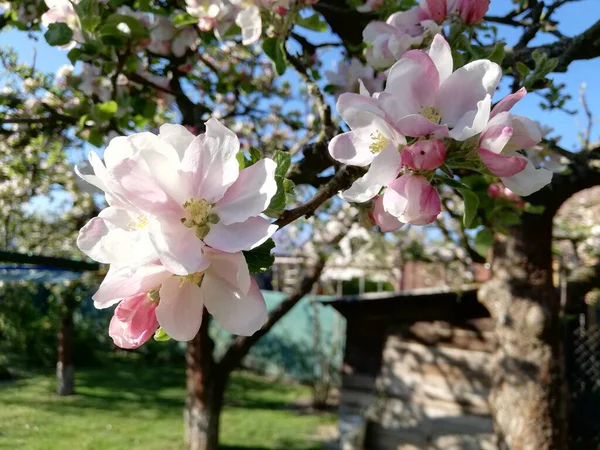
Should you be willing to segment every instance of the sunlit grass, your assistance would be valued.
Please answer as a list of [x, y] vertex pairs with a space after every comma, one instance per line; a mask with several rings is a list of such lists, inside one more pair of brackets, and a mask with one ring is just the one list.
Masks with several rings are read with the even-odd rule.
[[[170, 450], [183, 449], [183, 424], [182, 415], [185, 395], [183, 370], [170, 367], [149, 368], [133, 363], [100, 369], [78, 369], [77, 374], [77, 395], [70, 397], [59, 397], [54, 393], [55, 385], [53, 374], [38, 375], [21, 379], [17, 382], [0, 386], [0, 449], [51, 450], [55, 449], [116, 450], [142, 449], [147, 450]], [[335, 422], [333, 415], [305, 415], [288, 406], [296, 399], [310, 395], [308, 388], [296, 385], [280, 384], [246, 373], [238, 373], [233, 376], [227, 394], [227, 405], [222, 414], [221, 446], [228, 449], [284, 449], [305, 450], [320, 449], [322, 445], [313, 438], [317, 425]]]

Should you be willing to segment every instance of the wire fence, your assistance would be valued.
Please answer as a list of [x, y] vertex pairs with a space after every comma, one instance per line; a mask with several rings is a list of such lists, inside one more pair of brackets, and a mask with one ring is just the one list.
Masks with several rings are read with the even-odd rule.
[[588, 326], [582, 322], [575, 326], [571, 327], [567, 334], [567, 373], [571, 398], [570, 431], [572, 450], [600, 450], [600, 329], [596, 326]]

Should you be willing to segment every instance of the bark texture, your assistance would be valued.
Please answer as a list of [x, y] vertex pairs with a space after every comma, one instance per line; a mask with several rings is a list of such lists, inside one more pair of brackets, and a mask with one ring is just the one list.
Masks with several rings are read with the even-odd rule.
[[70, 295], [63, 296], [60, 313], [60, 327], [58, 337], [58, 357], [56, 374], [57, 376], [57, 394], [63, 396], [73, 395], [75, 391], [73, 351], [74, 341], [73, 312], [76, 304], [74, 299]]
[[490, 400], [494, 418], [499, 448], [515, 450], [559, 450], [567, 448], [566, 394], [563, 361], [563, 334], [560, 321], [560, 301], [558, 293], [552, 282], [552, 210], [542, 215], [525, 215], [522, 226], [514, 229], [512, 236], [499, 236], [494, 246], [493, 263], [493, 278], [481, 288], [480, 297], [496, 322], [497, 350], [494, 355], [493, 384]]

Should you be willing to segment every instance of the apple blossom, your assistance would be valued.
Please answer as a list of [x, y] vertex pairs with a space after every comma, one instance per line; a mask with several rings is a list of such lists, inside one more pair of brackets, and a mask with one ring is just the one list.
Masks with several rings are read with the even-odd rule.
[[385, 74], [381, 74], [375, 75], [373, 68], [368, 66], [363, 65], [361, 61], [356, 58], [352, 58], [349, 62], [344, 60], [339, 61], [337, 67], [337, 71], [326, 71], [325, 74], [329, 82], [335, 89], [334, 94], [338, 96], [346, 92], [359, 92], [361, 81], [368, 91], [377, 92], [383, 90], [383, 83], [385, 79]]
[[[96, 307], [102, 309], [124, 301], [123, 311], [115, 310], [116, 321], [122, 322], [115, 325], [111, 331], [116, 330], [116, 326], [127, 327], [127, 336], [146, 336], [145, 332], [153, 328], [152, 311], [156, 313], [156, 320], [169, 336], [177, 340], [184, 341], [191, 340], [200, 328], [204, 307], [213, 315], [220, 326], [230, 333], [240, 335], [251, 335], [263, 325], [267, 317], [264, 299], [255, 280], [251, 278], [243, 253], [225, 253], [206, 247], [204, 253], [209, 265], [202, 271], [184, 276], [173, 275], [161, 265], [152, 263], [136, 267], [111, 266], [99, 289], [92, 298]], [[119, 336], [125, 337], [122, 331]], [[147, 303], [155, 303], [154, 307]]]
[[419, 7], [426, 13], [427, 17], [435, 22], [440, 25], [445, 21], [447, 14], [448, 9], [447, 0], [421, 0]]
[[382, 7], [384, 3], [384, 0], [367, 0], [364, 4], [357, 7], [356, 10], [360, 12], [369, 12], [376, 11]]
[[41, 16], [41, 20], [44, 26], [48, 27], [51, 23], [66, 23], [73, 32], [73, 42], [61, 47], [64, 48], [71, 48], [78, 42], [83, 42], [83, 37], [80, 25], [79, 19], [73, 5], [79, 3], [79, 0], [45, 0], [46, 6], [50, 9]]
[[394, 13], [384, 22], [374, 21], [368, 24], [363, 31], [363, 41], [370, 46], [365, 53], [368, 64], [375, 68], [387, 68], [395, 62], [408, 50], [422, 45], [440, 31], [439, 27], [422, 8], [417, 7], [407, 11]]
[[112, 86], [110, 80], [102, 76], [102, 72], [100, 68], [92, 64], [84, 63], [82, 71], [80, 75], [81, 81], [78, 86], [81, 91], [87, 96], [91, 97], [95, 95], [103, 102], [109, 101], [112, 96]]
[[395, 231], [401, 228], [405, 224], [397, 218], [391, 214], [385, 211], [383, 204], [383, 195], [378, 195], [374, 201], [372, 215], [375, 224], [379, 226], [382, 232], [386, 232]]
[[441, 211], [440, 199], [435, 189], [424, 176], [407, 174], [396, 179], [390, 183], [383, 196], [383, 210], [395, 217], [401, 222], [408, 223], [415, 225], [424, 225], [433, 222]]
[[429, 140], [421, 140], [403, 148], [401, 155], [401, 161], [404, 166], [417, 170], [435, 170], [443, 164], [446, 155], [446, 151], [444, 143], [441, 139], [433, 139]]
[[185, 127], [176, 125], [163, 125], [158, 136], [151, 133], [141, 133], [113, 139], [104, 153], [105, 166], [94, 153], [89, 156], [95, 175], [79, 175], [106, 192], [109, 206], [81, 230], [78, 240], [80, 249], [97, 261], [114, 264], [135, 265], [151, 261], [154, 250], [165, 268], [178, 275], [192, 274], [206, 269], [209, 263], [203, 253], [207, 246], [221, 251], [233, 253], [251, 249], [261, 244], [273, 234], [277, 227], [259, 215], [266, 209], [278, 189], [274, 177], [276, 162], [266, 158], [240, 171], [236, 157], [240, 147], [237, 136], [214, 118], [206, 122], [206, 133], [195, 138]]

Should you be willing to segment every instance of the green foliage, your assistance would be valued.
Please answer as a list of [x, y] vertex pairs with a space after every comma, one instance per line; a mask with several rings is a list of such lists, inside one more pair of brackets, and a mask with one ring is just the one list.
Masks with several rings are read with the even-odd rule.
[[267, 215], [271, 217], [277, 217], [284, 211], [287, 201], [287, 195], [293, 193], [294, 183], [285, 178], [291, 164], [290, 155], [286, 152], [278, 151], [274, 154], [273, 158], [277, 165], [275, 174], [275, 178], [277, 185], [277, 191], [275, 195], [272, 199], [265, 213]]
[[94, 105], [92, 110], [92, 114], [97, 120], [101, 121], [105, 121], [109, 120], [117, 113], [118, 107], [117, 103], [111, 100], [107, 102], [101, 103]]
[[275, 70], [278, 75], [283, 75], [287, 67], [287, 62], [285, 48], [285, 43], [282, 39], [272, 38], [264, 38], [262, 47], [265, 53], [271, 60], [274, 64]]
[[173, 19], [173, 23], [175, 27], [181, 28], [190, 25], [194, 25], [198, 23], [198, 18], [190, 15], [190, 14], [186, 12], [176, 15]]
[[477, 215], [479, 204], [479, 198], [471, 189], [471, 188], [453, 179], [445, 177], [443, 181], [451, 187], [460, 193], [463, 198], [464, 204], [463, 224], [467, 228], [471, 227]]
[[474, 239], [474, 248], [478, 253], [484, 257], [487, 257], [487, 253], [489, 249], [493, 243], [494, 239], [494, 233], [490, 230], [486, 228], [479, 231]]
[[73, 32], [66, 23], [53, 23], [49, 25], [48, 30], [44, 35], [45, 38], [48, 44], [52, 46], [61, 46], [69, 44], [72, 40], [73, 36]]
[[319, 13], [316, 12], [307, 17], [299, 17], [296, 23], [300, 26], [307, 29], [319, 32], [325, 32], [328, 28], [327, 24], [324, 20]]
[[155, 341], [161, 342], [165, 342], [170, 340], [171, 338], [165, 331], [162, 327], [159, 327], [156, 331], [153, 337]]
[[251, 250], [243, 252], [245, 258], [250, 272], [255, 274], [262, 273], [269, 269], [274, 263], [275, 258], [271, 251], [275, 246], [273, 239], [268, 239], [265, 243]]

